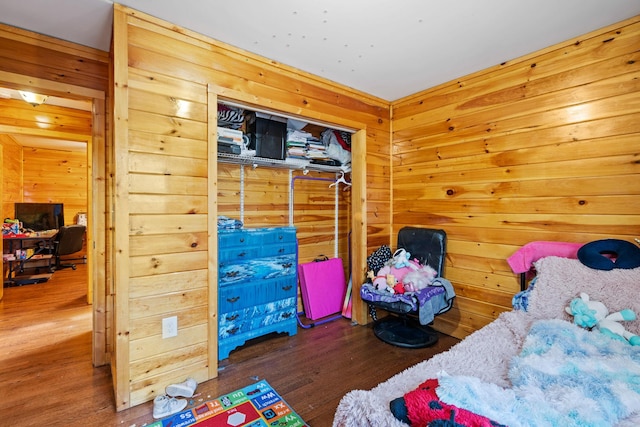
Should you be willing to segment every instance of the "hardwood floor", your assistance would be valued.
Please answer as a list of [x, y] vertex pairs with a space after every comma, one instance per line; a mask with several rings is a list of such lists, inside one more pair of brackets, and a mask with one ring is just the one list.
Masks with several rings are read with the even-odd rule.
[[[86, 265], [80, 263], [76, 271], [69, 269], [57, 271], [47, 283], [4, 289], [4, 297], [0, 304], [0, 425], [15, 426], [143, 426], [153, 421], [151, 401], [121, 412], [115, 412], [113, 390], [109, 367], [93, 368], [91, 362], [91, 343], [92, 309], [86, 302]], [[248, 385], [259, 379], [266, 379], [301, 416], [312, 427], [330, 426], [338, 403], [343, 395], [353, 389], [369, 389], [398, 372], [458, 342], [455, 338], [443, 335], [434, 347], [415, 350], [398, 348], [384, 343], [375, 338], [369, 326], [354, 326], [345, 318], [306, 329], [300, 328], [296, 336], [274, 336], [257, 340], [231, 353], [230, 357], [220, 363], [219, 377], [199, 385], [193, 401], [194, 405]]]

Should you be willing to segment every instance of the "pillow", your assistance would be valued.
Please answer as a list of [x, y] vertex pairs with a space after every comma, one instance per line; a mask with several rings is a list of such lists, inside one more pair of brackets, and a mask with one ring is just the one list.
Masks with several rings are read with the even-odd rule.
[[591, 268], [601, 270], [611, 270], [615, 268], [630, 269], [640, 267], [640, 247], [628, 241], [615, 239], [604, 239], [591, 242], [584, 245], [579, 249], [577, 255], [579, 260], [585, 265]]

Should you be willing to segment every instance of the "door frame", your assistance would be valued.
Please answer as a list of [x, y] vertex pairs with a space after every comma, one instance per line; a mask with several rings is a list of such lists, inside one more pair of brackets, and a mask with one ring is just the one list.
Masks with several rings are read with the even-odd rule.
[[92, 362], [95, 367], [109, 363], [110, 356], [107, 351], [108, 313], [106, 287], [109, 268], [107, 264], [106, 249], [106, 211], [106, 96], [103, 91], [6, 72], [0, 71], [0, 85], [12, 88], [28, 89], [37, 93], [65, 98], [90, 100], [92, 104], [92, 134], [89, 138], [85, 136], [81, 138], [76, 134], [56, 132], [4, 125], [0, 125], [0, 133], [25, 134], [56, 137], [71, 140], [87, 142], [87, 278], [88, 286], [87, 295], [88, 303], [92, 305]]

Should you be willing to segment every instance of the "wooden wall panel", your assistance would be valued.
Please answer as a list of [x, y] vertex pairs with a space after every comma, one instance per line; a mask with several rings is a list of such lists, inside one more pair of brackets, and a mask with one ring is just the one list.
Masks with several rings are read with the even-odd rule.
[[14, 214], [14, 203], [22, 201], [22, 157], [23, 153], [22, 148], [10, 135], [4, 134], [0, 134], [0, 145], [2, 145], [4, 154], [2, 167], [3, 175], [3, 184], [2, 207], [0, 214], [3, 218], [13, 218]]
[[61, 83], [108, 92], [108, 53], [94, 49], [12, 27], [0, 24], [0, 67], [2, 71], [25, 76], [29, 76], [46, 81]]
[[[185, 283], [186, 277], [176, 276], [187, 270], [198, 275], [215, 258], [217, 248], [209, 246], [187, 247], [190, 242], [202, 242], [212, 232], [205, 227], [212, 214], [206, 207], [214, 203], [218, 214], [240, 219], [249, 227], [288, 226], [291, 179], [295, 182], [295, 213], [293, 222], [299, 231], [301, 261], [311, 260], [319, 254], [334, 255], [335, 239], [335, 188], [329, 188], [330, 181], [302, 182], [300, 171], [219, 163], [215, 177], [211, 175], [211, 155], [207, 148], [207, 141], [216, 126], [206, 120], [215, 107], [208, 101], [206, 87], [220, 98], [288, 115], [365, 131], [360, 150], [376, 154], [367, 182], [374, 184], [364, 198], [357, 199], [358, 207], [370, 202], [378, 205], [375, 213], [364, 209], [362, 224], [376, 232], [364, 237], [355, 256], [356, 271], [364, 278], [366, 248], [389, 242], [390, 220], [390, 159], [383, 154], [389, 152], [389, 104], [384, 101], [229, 46], [117, 4], [115, 8], [114, 64], [127, 64], [115, 69], [115, 109], [116, 255], [127, 265], [116, 278], [116, 326], [118, 362], [111, 367], [116, 369], [117, 407], [121, 409], [152, 399], [169, 381], [181, 381], [187, 373], [202, 381], [216, 374], [217, 361], [201, 356], [214, 345], [215, 333], [206, 337], [206, 310], [193, 315], [194, 303], [191, 292], [209, 291], [209, 298], [217, 285], [204, 277], [198, 285]], [[347, 269], [353, 204], [350, 191], [338, 190], [338, 251]], [[179, 345], [158, 341], [158, 320], [174, 312], [179, 316]], [[357, 320], [364, 323], [368, 321], [365, 306], [356, 302], [354, 309]], [[309, 176], [336, 179], [335, 173], [311, 172]], [[189, 361], [179, 362], [185, 347], [189, 348]], [[161, 306], [153, 312], [146, 310], [151, 300]], [[358, 167], [368, 172], [369, 164]], [[383, 181], [375, 178], [385, 174]]]
[[2, 211], [3, 218], [14, 216], [14, 203], [19, 202], [64, 203], [65, 211], [65, 224], [75, 224], [77, 212], [87, 212], [87, 153], [82, 151], [66, 151], [20, 146], [10, 135], [0, 135], [0, 144], [8, 154], [3, 164], [4, 182], [4, 193]]
[[76, 224], [76, 217], [79, 212], [87, 213], [87, 151], [63, 151], [29, 147], [23, 147], [23, 202], [64, 203], [64, 216], [65, 224]]
[[[155, 85], [139, 72], [129, 75], [128, 106], [128, 123], [129, 145], [120, 144], [127, 148], [128, 210], [129, 257], [128, 276], [129, 358], [130, 398], [133, 405], [153, 399], [160, 389], [156, 384], [166, 384], [180, 380], [174, 376], [188, 366], [192, 377], [200, 381], [208, 379], [208, 321], [207, 308], [208, 282], [205, 277], [208, 266], [207, 224], [208, 200], [206, 185], [200, 187], [199, 182], [208, 180], [207, 151], [207, 86], [185, 82], [175, 87], [170, 97], [161, 84]], [[177, 316], [180, 338], [162, 339], [162, 318]], [[162, 183], [171, 179], [180, 179], [180, 186], [167, 186]], [[194, 281], [189, 275], [205, 280]]]
[[518, 278], [509, 268], [506, 258], [527, 242], [540, 240], [586, 242], [602, 238], [632, 239], [640, 234], [640, 166], [637, 161], [640, 139], [638, 116], [640, 112], [640, 17], [627, 21], [422, 92], [393, 103], [393, 219], [394, 231], [405, 225], [435, 226], [447, 230], [449, 240], [446, 275], [454, 284], [458, 296], [453, 310], [436, 322], [436, 328], [460, 338], [483, 326], [511, 306], [511, 298], [519, 289]]

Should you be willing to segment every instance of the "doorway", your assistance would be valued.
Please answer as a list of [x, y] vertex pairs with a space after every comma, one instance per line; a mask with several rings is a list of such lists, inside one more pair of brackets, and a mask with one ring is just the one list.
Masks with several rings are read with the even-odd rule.
[[4, 98], [14, 89], [23, 89], [49, 96], [49, 101], [59, 103], [58, 108], [75, 108], [68, 105], [84, 105], [88, 112], [89, 128], [84, 134], [69, 131], [74, 119], [69, 119], [69, 126], [47, 126], [38, 121], [36, 126], [29, 127], [24, 123], [8, 124], [4, 120], [0, 126], [0, 135], [11, 135], [16, 143], [25, 147], [39, 146], [42, 151], [45, 147], [51, 150], [68, 150], [84, 145], [84, 163], [86, 167], [86, 173], [84, 177], [86, 200], [85, 210], [87, 226], [86, 247], [86, 268], [87, 300], [92, 306], [92, 365], [97, 366], [105, 365], [109, 359], [107, 352], [106, 316], [105, 229], [106, 216], [105, 183], [105, 97], [104, 92], [47, 81], [46, 87], [40, 87], [31, 83], [25, 84], [23, 76], [16, 76], [16, 81], [0, 81], [0, 91], [0, 95]]

